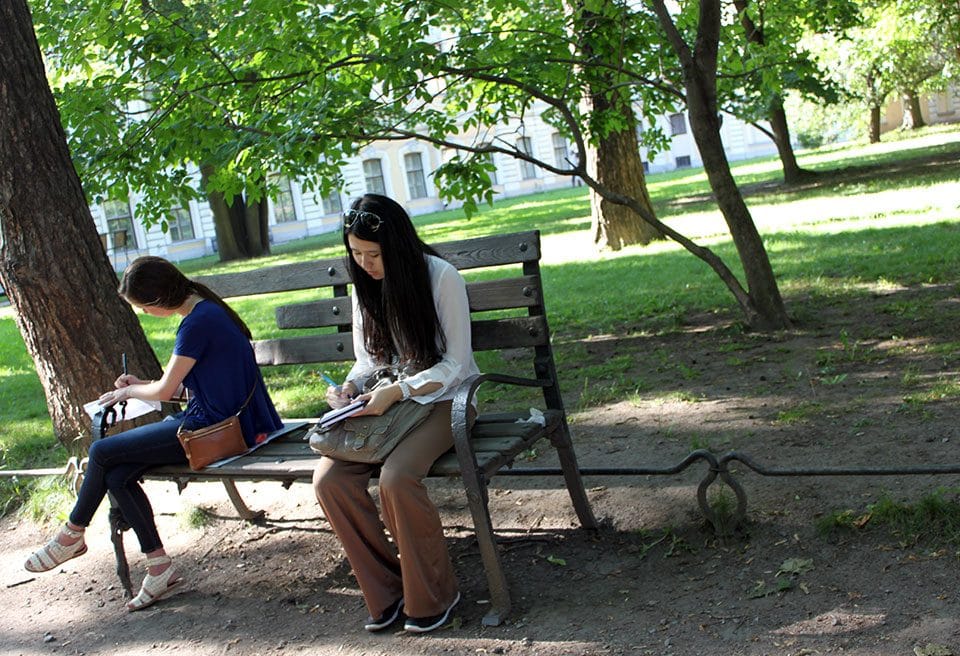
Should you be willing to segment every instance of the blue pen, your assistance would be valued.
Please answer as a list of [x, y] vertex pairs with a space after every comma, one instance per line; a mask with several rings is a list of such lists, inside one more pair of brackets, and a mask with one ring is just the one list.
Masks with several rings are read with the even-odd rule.
[[339, 384], [328, 375], [324, 372], [321, 371], [320, 374], [323, 379], [336, 389], [339, 394], [342, 390], [341, 384]]

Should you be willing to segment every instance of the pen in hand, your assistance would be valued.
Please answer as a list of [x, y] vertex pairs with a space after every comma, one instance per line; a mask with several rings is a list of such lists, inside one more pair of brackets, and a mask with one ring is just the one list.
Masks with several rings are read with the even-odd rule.
[[334, 380], [326, 373], [321, 371], [319, 374], [329, 385], [333, 387], [338, 394], [342, 393], [342, 386]]
[[[125, 377], [128, 373], [127, 360], [126, 352], [122, 352], [122, 370]], [[119, 403], [124, 414], [127, 403], [127, 400], [124, 400]]]

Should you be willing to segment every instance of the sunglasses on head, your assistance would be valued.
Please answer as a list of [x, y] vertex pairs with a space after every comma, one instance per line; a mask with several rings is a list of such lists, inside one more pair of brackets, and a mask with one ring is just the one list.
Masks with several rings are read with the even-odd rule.
[[343, 213], [343, 226], [345, 230], [352, 230], [358, 221], [369, 230], [376, 233], [383, 221], [377, 214], [362, 210], [351, 209]]

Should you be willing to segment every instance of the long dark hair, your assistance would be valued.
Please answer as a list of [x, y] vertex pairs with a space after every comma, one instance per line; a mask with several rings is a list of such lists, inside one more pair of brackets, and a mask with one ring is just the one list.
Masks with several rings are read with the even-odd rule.
[[[366, 194], [352, 203], [350, 212], [345, 214], [343, 240], [348, 252], [347, 267], [358, 297], [363, 319], [365, 347], [376, 361], [387, 365], [395, 354], [402, 363], [411, 363], [421, 370], [438, 362], [446, 348], [446, 341], [435, 306], [426, 255], [439, 256], [437, 252], [419, 238], [407, 212], [394, 200], [378, 194]], [[352, 259], [348, 237], [351, 233], [358, 239], [379, 243], [384, 276], [382, 280], [374, 280]]]
[[251, 331], [239, 315], [214, 292], [201, 283], [188, 279], [176, 266], [161, 257], [153, 256], [140, 256], [125, 269], [117, 291], [127, 300], [138, 305], [172, 309], [180, 307], [192, 293], [221, 306], [248, 339], [252, 339]]

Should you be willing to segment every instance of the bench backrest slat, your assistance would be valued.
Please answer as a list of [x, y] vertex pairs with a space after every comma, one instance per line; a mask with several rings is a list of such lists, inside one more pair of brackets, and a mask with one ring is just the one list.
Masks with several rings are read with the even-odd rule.
[[[472, 312], [530, 307], [541, 304], [539, 279], [533, 275], [479, 282], [468, 283], [467, 290], [470, 308]], [[328, 326], [347, 326], [351, 325], [352, 299], [348, 296], [320, 300], [311, 302], [278, 307], [276, 311], [277, 326], [282, 329], [327, 327]]]
[[[237, 273], [216, 274], [198, 279], [224, 298], [347, 284], [349, 280], [343, 257], [337, 257], [314, 261], [281, 265]], [[461, 270], [534, 261], [540, 260], [539, 235], [534, 231], [504, 235], [496, 235], [442, 243], [434, 246], [442, 257]]]
[[[340, 332], [327, 334], [260, 340], [253, 342], [258, 365], [303, 364], [326, 362], [340, 362], [354, 359], [351, 332]], [[548, 333], [546, 319], [540, 316], [472, 321], [472, 343], [474, 351], [541, 346], [546, 344]]]

